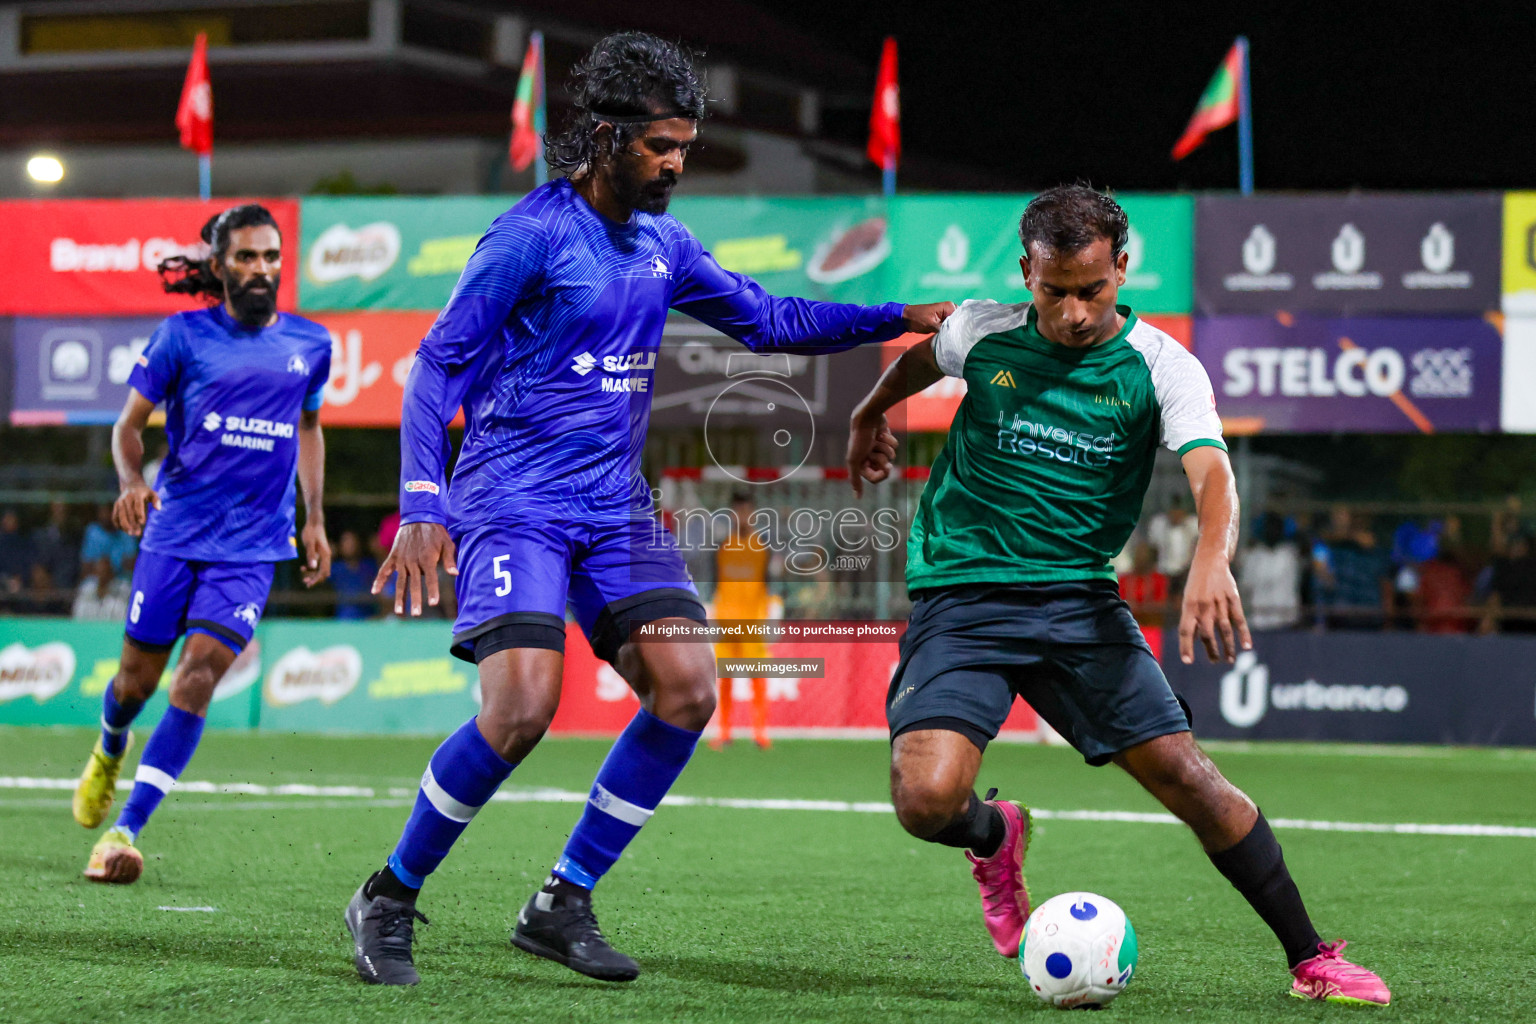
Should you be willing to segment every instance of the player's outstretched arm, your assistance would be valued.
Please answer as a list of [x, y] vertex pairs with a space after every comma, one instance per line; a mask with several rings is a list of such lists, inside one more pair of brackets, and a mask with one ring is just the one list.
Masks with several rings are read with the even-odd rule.
[[889, 427], [886, 415], [888, 410], [912, 395], [921, 392], [944, 376], [934, 356], [932, 338], [927, 338], [907, 350], [885, 370], [870, 393], [860, 402], [851, 416], [847, 458], [851, 484], [856, 495], [862, 496], [863, 482], [880, 483], [889, 476], [897, 445], [896, 435]]
[[114, 425], [112, 435], [112, 454], [120, 485], [120, 495], [114, 504], [112, 514], [114, 526], [135, 537], [141, 536], [147, 521], [147, 505], [151, 504], [158, 510], [161, 506], [158, 495], [143, 478], [142, 471], [144, 453], [142, 433], [155, 404], [132, 387], [123, 409]]
[[1250, 650], [1253, 646], [1230, 563], [1236, 549], [1240, 521], [1235, 482], [1228, 456], [1223, 449], [1207, 445], [1191, 449], [1181, 457], [1197, 509], [1199, 537], [1184, 591], [1179, 630], [1180, 658], [1186, 664], [1194, 663], [1194, 642], [1197, 635], [1211, 661], [1235, 662], [1238, 650]]
[[300, 538], [305, 560], [302, 578], [306, 587], [312, 587], [328, 578], [331, 571], [331, 552], [326, 534], [323, 507], [324, 456], [325, 451], [318, 410], [304, 410], [301, 414], [298, 434], [299, 454], [297, 471], [299, 486], [305, 506], [305, 522]]

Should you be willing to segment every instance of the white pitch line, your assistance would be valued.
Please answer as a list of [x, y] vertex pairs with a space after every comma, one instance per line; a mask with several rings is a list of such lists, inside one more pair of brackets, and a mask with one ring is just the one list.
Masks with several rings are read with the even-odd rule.
[[182, 912], [195, 912], [216, 913], [218, 908], [211, 906], [187, 906], [185, 907], [161, 905], [156, 908], [161, 911]]
[[[1476, 824], [1352, 822], [1279, 818], [1269, 821], [1273, 827], [1283, 829], [1351, 833], [1518, 838], [1536, 838], [1536, 827]], [[393, 787], [380, 791], [370, 787], [287, 784], [270, 786], [253, 783], [216, 784], [204, 781], [176, 782], [177, 792], [255, 796], [290, 796], [347, 798], [334, 806], [358, 806], [349, 801], [370, 801], [373, 806], [394, 804], [413, 796], [412, 790]], [[712, 807], [732, 809], [888, 814], [895, 813], [891, 804], [881, 801], [858, 802], [826, 800], [702, 797], [669, 794], [662, 804], [675, 807]], [[1030, 808], [1036, 820], [1079, 821], [1172, 825], [1181, 823], [1168, 813], [1088, 810], [1054, 810]], [[588, 793], [550, 788], [508, 789], [494, 794], [493, 802], [585, 804]], [[73, 790], [78, 780], [0, 776], [0, 789], [31, 790]], [[282, 803], [259, 806], [298, 809], [298, 804]], [[131, 782], [120, 781], [118, 789], [132, 789]], [[246, 804], [230, 804], [232, 808], [254, 806]]]

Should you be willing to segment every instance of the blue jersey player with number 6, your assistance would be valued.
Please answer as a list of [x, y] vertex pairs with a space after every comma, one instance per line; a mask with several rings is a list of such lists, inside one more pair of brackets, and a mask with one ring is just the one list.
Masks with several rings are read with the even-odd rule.
[[[252, 203], [227, 210], [207, 223], [201, 233], [210, 250], [207, 261], [175, 256], [159, 266], [167, 290], [206, 298], [209, 309], [170, 316], [158, 328], [129, 376], [130, 394], [113, 432], [113, 457], [122, 487], [112, 515], [118, 528], [141, 538], [119, 669], [103, 696], [102, 733], [74, 792], [73, 817], [90, 829], [105, 820], [132, 737], [128, 727], [156, 690], [176, 640], [187, 637], [171, 681], [168, 707], [143, 750], [131, 794], [115, 823], [94, 846], [84, 875], [99, 883], [133, 883], [144, 869], [136, 843], [139, 832], [192, 758], [217, 683], [251, 639], [270, 590], [275, 563], [295, 557], [295, 472], [307, 507], [302, 539], [306, 585], [313, 586], [329, 576], [330, 558], [321, 507], [324, 449], [318, 413], [332, 355], [329, 333], [317, 323], [276, 310], [281, 264], [281, 235], [271, 212]], [[169, 450], [154, 489], [142, 478], [143, 430], [154, 407], [163, 401]]]
[[[640, 973], [636, 962], [608, 945], [593, 914], [590, 892], [648, 820], [686, 764], [714, 708], [715, 663], [708, 643], [647, 643], [632, 634], [643, 624], [702, 622], [704, 611], [674, 541], [659, 525], [639, 467], [649, 414], [652, 373], [668, 308], [691, 315], [758, 351], [834, 352], [908, 332], [934, 333], [953, 305], [865, 307], [768, 296], [753, 281], [723, 269], [665, 209], [704, 111], [704, 91], [685, 52], [648, 34], [624, 33], [603, 39], [573, 73], [574, 120], [567, 134], [549, 141], [549, 162], [570, 176], [540, 187], [495, 221], [481, 240], [447, 305], [423, 342], [406, 386], [402, 422], [401, 530], [375, 584], [376, 593], [397, 573], [396, 611], [436, 603], [438, 565], [457, 576], [458, 613], [451, 651], [478, 664], [482, 709], [434, 752], [398, 845], [383, 867], [362, 883], [345, 912], [358, 973], [367, 982], [408, 986], [419, 981], [411, 950], [418, 892], [466, 826], [543, 735], [559, 703], [568, 605], [599, 657], [611, 662], [639, 696], [642, 706], [611, 750], [552, 874], [519, 912], [512, 944], [594, 978], [626, 982]], [[468, 423], [451, 484], [445, 477], [447, 426], [461, 407]]]

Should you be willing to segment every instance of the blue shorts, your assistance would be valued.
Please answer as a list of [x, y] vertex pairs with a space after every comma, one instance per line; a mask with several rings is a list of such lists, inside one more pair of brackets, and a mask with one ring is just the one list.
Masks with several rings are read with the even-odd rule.
[[134, 570], [126, 633], [130, 643], [151, 652], [168, 651], [183, 634], [198, 632], [214, 637], [239, 654], [249, 642], [265, 607], [274, 574], [273, 562], [220, 562], [190, 561], [141, 549]]
[[962, 733], [981, 749], [998, 733], [1016, 697], [1021, 697], [1093, 765], [1107, 764], [1115, 754], [1156, 737], [1191, 729], [1188, 714], [1171, 688], [1114, 580], [1045, 584], [974, 584], [914, 591], [913, 610], [887, 697], [887, 716], [892, 739], [909, 730], [940, 729]]
[[490, 525], [467, 531], [457, 538], [458, 610], [451, 651], [458, 658], [478, 662], [501, 650], [528, 647], [564, 651], [566, 607], [570, 609], [599, 658], [612, 662], [632, 631], [647, 622], [678, 616], [704, 622], [704, 608], [673, 536], [652, 516], [623, 521], [592, 523], [542, 519]]

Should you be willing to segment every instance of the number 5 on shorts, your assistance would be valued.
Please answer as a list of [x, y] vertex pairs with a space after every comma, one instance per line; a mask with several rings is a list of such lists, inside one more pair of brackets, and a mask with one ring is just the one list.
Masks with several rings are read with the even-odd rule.
[[493, 574], [499, 582], [494, 594], [498, 596], [508, 596], [512, 590], [512, 575], [502, 566], [511, 556], [504, 554], [493, 558]]

